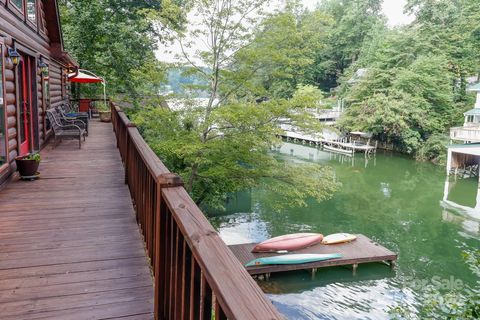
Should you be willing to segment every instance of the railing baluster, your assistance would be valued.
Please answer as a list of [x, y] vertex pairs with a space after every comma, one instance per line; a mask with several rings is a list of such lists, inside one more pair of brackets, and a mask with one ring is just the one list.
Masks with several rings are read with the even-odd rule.
[[215, 313], [215, 320], [226, 320], [227, 318], [222, 309], [219, 302], [218, 301], [215, 296], [215, 309], [214, 307]]
[[169, 212], [166, 228], [166, 254], [164, 258], [166, 267], [165, 274], [165, 286], [164, 290], [166, 295], [165, 298], [165, 315], [167, 318], [170, 314], [170, 299], [171, 273], [172, 272], [171, 267], [171, 243], [172, 237], [171, 220], [172, 218]]
[[202, 272], [201, 281], [201, 298], [200, 296], [201, 306], [200, 319], [207, 320], [211, 320], [212, 314], [212, 291], [210, 287], [203, 274]]
[[181, 319], [185, 320], [189, 319], [190, 313], [191, 296], [190, 295], [191, 286], [192, 268], [192, 256], [188, 246], [185, 240], [183, 242], [183, 262], [182, 285], [182, 294], [183, 306], [182, 310]]
[[183, 286], [182, 279], [184, 275], [184, 240], [183, 236], [179, 230], [177, 237], [177, 244], [176, 242], [177, 250], [176, 276], [175, 287], [175, 319], [182, 319], [181, 312], [184, 307], [183, 290]]
[[170, 222], [170, 237], [169, 242], [170, 246], [169, 269], [169, 296], [169, 319], [173, 319], [173, 310], [174, 296], [173, 291], [174, 293], [175, 263], [175, 250], [176, 228], [174, 228], [174, 220], [171, 215]]
[[175, 233], [173, 244], [174, 255], [173, 256], [172, 271], [173, 269], [172, 278], [172, 282], [173, 284], [171, 292], [172, 302], [171, 301], [172, 315], [172, 319], [178, 319], [177, 310], [177, 306], [179, 302], [178, 299], [178, 283], [179, 265], [179, 258], [180, 254], [179, 247], [180, 238], [179, 233], [180, 233], [173, 218], [172, 219], [174, 227]]
[[200, 300], [201, 294], [200, 295], [201, 289], [201, 270], [197, 262], [193, 259], [191, 270], [191, 281], [190, 302], [191, 300], [190, 309], [190, 320], [199, 319], [201, 310], [200, 304], [201, 304]]

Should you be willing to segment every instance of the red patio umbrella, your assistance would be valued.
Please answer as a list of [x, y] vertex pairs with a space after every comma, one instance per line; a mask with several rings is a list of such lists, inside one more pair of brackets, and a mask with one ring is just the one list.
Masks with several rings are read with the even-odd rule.
[[71, 82], [84, 83], [95, 83], [104, 82], [103, 78], [97, 76], [92, 74], [88, 74], [83, 71], [85, 70], [80, 70], [77, 72], [71, 73], [67, 76]]
[[107, 106], [106, 99], [106, 83], [105, 79], [96, 75], [92, 72], [87, 70], [81, 69], [80, 68], [77, 72], [71, 73], [67, 76], [70, 82], [83, 83], [102, 83], [104, 88], [104, 100], [105, 106]]

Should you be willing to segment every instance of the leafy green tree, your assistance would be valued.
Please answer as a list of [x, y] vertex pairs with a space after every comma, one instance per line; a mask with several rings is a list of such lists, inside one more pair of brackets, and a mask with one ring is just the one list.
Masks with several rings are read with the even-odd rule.
[[[478, 50], [471, 50], [478, 46], [478, 21], [480, 10], [473, 0], [448, 1], [411, 0], [406, 9], [417, 17], [411, 25], [391, 30], [378, 28], [372, 34], [371, 41], [364, 42], [358, 60], [347, 69], [342, 79], [341, 91], [346, 99], [349, 108], [341, 124], [346, 131], [355, 128], [374, 132], [382, 140], [396, 143], [397, 147], [409, 153], [419, 152], [417, 159], [436, 159], [446, 153], [437, 144], [445, 140], [438, 135], [446, 135], [449, 127], [461, 124], [464, 112], [472, 107], [472, 97], [465, 91], [467, 77], [478, 74], [479, 64]], [[355, 83], [348, 81], [359, 67], [368, 70], [366, 76]], [[373, 118], [360, 114], [366, 107]], [[393, 112], [392, 105], [402, 106]], [[386, 121], [379, 120], [378, 115], [384, 116]], [[429, 146], [422, 147], [429, 140]], [[436, 138], [429, 139], [433, 134]]]
[[320, 86], [332, 88], [337, 86], [339, 78], [341, 77], [347, 68], [358, 60], [364, 43], [370, 41], [372, 37], [372, 32], [379, 28], [385, 28], [386, 20], [381, 11], [382, 0], [350, 0], [342, 1], [332, 0], [322, 1], [321, 6], [317, 9], [333, 17], [334, 25], [328, 37], [326, 50], [317, 51], [316, 60], [311, 70], [311, 76]]
[[237, 59], [236, 70], [243, 72], [255, 70], [250, 86], [257, 88], [257, 94], [270, 97], [283, 98], [290, 98], [299, 84], [316, 84], [307, 79], [310, 66], [314, 63], [316, 52], [323, 50], [326, 42], [326, 38], [333, 22], [331, 17], [320, 12], [313, 14], [304, 11], [301, 5], [296, 6], [292, 3], [283, 11], [277, 12], [267, 17], [260, 25], [251, 43], [237, 53]]
[[[249, 57], [242, 53], [250, 45], [254, 35], [251, 31], [263, 17], [262, 8], [269, 2], [264, 0], [210, 0], [190, 2], [192, 14], [203, 19], [199, 22], [194, 21], [184, 31], [171, 30], [170, 36], [177, 41], [182, 49], [181, 58], [190, 71], [207, 83], [203, 88], [208, 93], [204, 104], [197, 99], [183, 100], [183, 106], [175, 111], [156, 108], [145, 108], [134, 112], [131, 117], [138, 125], [147, 141], [172, 171], [179, 173], [184, 179], [186, 188], [196, 202], [216, 207], [221, 207], [229, 193], [261, 186], [283, 195], [284, 202], [293, 205], [305, 205], [306, 198], [313, 197], [320, 201], [330, 196], [337, 186], [333, 174], [329, 169], [315, 165], [293, 165], [283, 161], [270, 152], [271, 148], [280, 143], [278, 136], [281, 132], [278, 124], [287, 120], [306, 130], [318, 130], [320, 124], [305, 110], [306, 104], [312, 101], [312, 97], [305, 97], [304, 91], [312, 92], [317, 99], [321, 97], [318, 89], [301, 87], [291, 100], [279, 98], [257, 103], [258, 91], [251, 81], [257, 70], [239, 68]], [[205, 45], [193, 52], [189, 49], [193, 38]]]
[[[177, 4], [170, 1], [141, 1], [81, 0], [62, 0], [60, 4], [62, 23], [66, 48], [79, 63], [81, 68], [88, 69], [105, 78], [108, 84], [109, 94], [126, 93], [130, 95], [151, 94], [157, 94], [156, 90], [158, 81], [162, 80], [162, 68], [156, 60], [154, 52], [157, 44], [153, 22], [148, 15], [149, 10], [157, 10], [166, 19], [170, 19], [172, 25], [179, 26], [183, 18]], [[82, 90], [89, 94], [99, 93], [93, 88], [83, 86]], [[140, 70], [147, 71], [147, 75], [143, 78], [139, 77]]]

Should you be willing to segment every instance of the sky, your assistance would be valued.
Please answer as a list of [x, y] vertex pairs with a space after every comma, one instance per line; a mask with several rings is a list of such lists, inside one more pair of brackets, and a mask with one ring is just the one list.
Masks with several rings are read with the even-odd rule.
[[[382, 11], [388, 19], [388, 23], [391, 27], [408, 24], [413, 21], [413, 17], [404, 14], [403, 9], [407, 1], [408, 0], [384, 0]], [[156, 55], [159, 60], [167, 62], [177, 62], [175, 55], [180, 52], [180, 48], [178, 44], [174, 44], [165, 49], [157, 50]], [[319, 0], [302, 0], [303, 4], [308, 8], [311, 9], [315, 8]], [[282, 0], [279, 0], [279, 3], [282, 3]], [[198, 47], [202, 47], [199, 44]], [[164, 46], [160, 46], [161, 49]]]

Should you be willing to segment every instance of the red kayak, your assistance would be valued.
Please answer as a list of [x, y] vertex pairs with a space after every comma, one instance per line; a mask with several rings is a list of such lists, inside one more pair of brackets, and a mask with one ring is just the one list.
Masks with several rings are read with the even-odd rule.
[[252, 250], [252, 252], [274, 252], [284, 250], [289, 251], [293, 251], [308, 247], [320, 243], [323, 239], [323, 235], [316, 233], [298, 233], [294, 234], [289, 234], [276, 237], [267, 240], [256, 245]]

